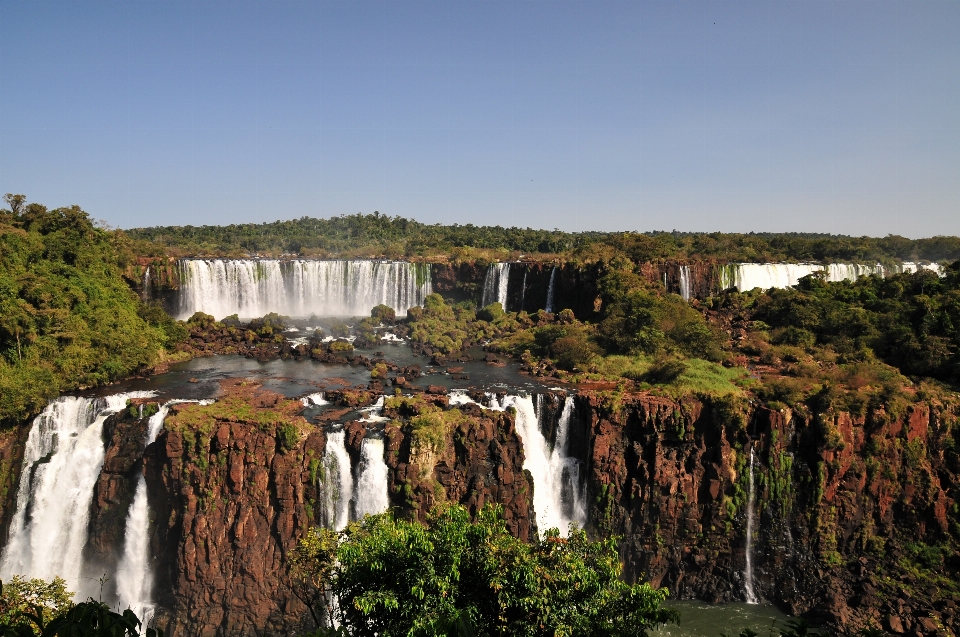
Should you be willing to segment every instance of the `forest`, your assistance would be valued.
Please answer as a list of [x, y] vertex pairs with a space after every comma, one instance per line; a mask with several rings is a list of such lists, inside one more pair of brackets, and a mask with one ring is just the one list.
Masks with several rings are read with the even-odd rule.
[[518, 255], [564, 255], [571, 257], [597, 246], [611, 246], [637, 262], [668, 259], [761, 262], [784, 261], [824, 261], [879, 262], [927, 260], [936, 262], [960, 259], [960, 237], [944, 236], [921, 239], [909, 239], [893, 235], [881, 238], [805, 233], [776, 233], [602, 232], [570, 232], [513, 227], [427, 224], [375, 212], [320, 219], [306, 217], [269, 223], [214, 226], [176, 226], [127, 229], [126, 234], [136, 242], [136, 249], [142, 256], [269, 256], [292, 255], [328, 257], [447, 258], [453, 253], [496, 251]]

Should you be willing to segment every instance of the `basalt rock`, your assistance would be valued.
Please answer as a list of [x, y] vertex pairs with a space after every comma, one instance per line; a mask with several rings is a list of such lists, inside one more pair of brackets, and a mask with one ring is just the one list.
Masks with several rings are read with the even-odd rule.
[[[620, 535], [626, 577], [648, 579], [677, 597], [723, 602], [743, 599], [750, 451], [755, 455], [756, 520], [753, 557], [755, 585], [761, 595], [786, 610], [835, 627], [879, 626], [893, 612], [906, 632], [928, 634], [927, 619], [934, 615], [956, 632], [956, 615], [941, 612], [956, 590], [905, 580], [892, 583], [893, 576], [909, 575], [911, 546], [957, 546], [957, 458], [950, 432], [957, 410], [919, 401], [896, 416], [877, 408], [860, 417], [834, 411], [812, 415], [722, 401], [674, 400], [647, 395], [629, 397], [616, 404], [597, 394], [585, 393], [578, 398], [578, 413], [588, 414], [589, 441], [588, 490], [593, 499], [590, 523], [595, 533]], [[930, 565], [929, 577], [960, 582], [960, 567], [947, 558], [941, 565]]]

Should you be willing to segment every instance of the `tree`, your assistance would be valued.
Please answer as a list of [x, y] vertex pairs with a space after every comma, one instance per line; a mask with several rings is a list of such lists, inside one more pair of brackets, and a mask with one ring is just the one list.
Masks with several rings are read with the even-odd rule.
[[[66, 589], [66, 582], [57, 576], [51, 583], [40, 579], [27, 580], [16, 574], [9, 582], [0, 584], [0, 626], [14, 627], [19, 626], [26, 629], [25, 634], [35, 634], [31, 624], [36, 624], [36, 619], [44, 626], [55, 617], [67, 611], [72, 605], [73, 594]], [[29, 617], [34, 616], [34, 621]]]
[[[645, 584], [630, 585], [620, 581], [621, 568], [615, 539], [592, 543], [582, 530], [574, 530], [564, 539], [555, 528], [530, 545], [508, 534], [501, 507], [486, 506], [471, 523], [469, 512], [460, 505], [446, 504], [433, 509], [424, 524], [396, 519], [389, 513], [366, 517], [363, 521], [351, 524], [337, 539], [335, 552], [327, 541], [336, 536], [331, 532], [310, 532], [294, 553], [295, 580], [321, 582], [336, 601], [335, 616], [344, 632], [358, 636], [469, 634], [506, 636], [525, 635], [644, 636], [652, 627], [678, 619], [676, 613], [661, 606], [668, 593]], [[321, 585], [313, 584], [315, 599], [320, 599]]]

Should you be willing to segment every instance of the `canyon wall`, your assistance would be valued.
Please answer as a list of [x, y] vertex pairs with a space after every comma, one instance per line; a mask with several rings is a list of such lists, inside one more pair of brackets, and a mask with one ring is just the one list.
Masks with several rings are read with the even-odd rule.
[[[792, 613], [837, 626], [878, 625], [893, 633], [935, 634], [941, 625], [957, 631], [958, 513], [957, 408], [929, 399], [854, 414], [827, 409], [815, 414], [765, 408], [739, 399], [672, 399], [653, 395], [584, 392], [565, 403], [563, 394], [546, 394], [530, 403], [526, 413], [505, 409], [503, 396], [429, 394], [385, 401], [369, 391], [330, 392], [325, 399], [333, 404], [312, 422], [302, 416], [303, 405], [243, 380], [224, 381], [222, 396], [212, 405], [173, 405], [155, 442], [143, 449], [149, 413], [156, 411], [156, 399], [139, 397], [104, 423], [105, 453], [90, 512], [85, 574], [114, 573], [121, 559], [131, 502], [140, 475], [145, 475], [150, 507], [148, 534], [157, 625], [176, 635], [292, 634], [310, 627], [306, 610], [288, 586], [286, 555], [308, 527], [330, 519], [323, 488], [330, 479], [327, 446], [339, 435], [357, 485], [369, 441], [378, 441], [386, 467], [383, 488], [390, 506], [401, 515], [420, 518], [437, 501], [456, 501], [475, 512], [487, 502], [501, 503], [511, 532], [524, 539], [536, 532], [538, 468], [519, 432], [518, 419], [534, 417], [545, 442], [564, 446], [589, 504], [586, 528], [593, 537], [619, 536], [626, 577], [668, 587], [675, 597], [721, 602], [744, 599], [750, 578], [757, 595]], [[433, 428], [411, 427], [411, 417], [431, 413]], [[0, 447], [0, 462], [15, 456], [16, 443]], [[8, 489], [2, 513], [7, 520], [14, 502]], [[747, 568], [747, 545], [751, 545], [752, 571]], [[755, 518], [749, 543], [747, 533], [750, 514]], [[104, 594], [115, 595], [109, 580]]]

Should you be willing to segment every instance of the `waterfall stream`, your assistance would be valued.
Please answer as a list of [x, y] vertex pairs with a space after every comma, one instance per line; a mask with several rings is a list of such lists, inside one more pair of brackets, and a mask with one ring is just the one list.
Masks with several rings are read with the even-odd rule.
[[[125, 526], [123, 554], [117, 569], [116, 579], [120, 609], [131, 608], [141, 619], [144, 626], [148, 625], [153, 616], [154, 606], [151, 600], [153, 577], [149, 561], [149, 507], [145, 477], [141, 473], [139, 477], [133, 501], [129, 510]], [[179, 400], [175, 399], [167, 402], [160, 406], [158, 412], [149, 417], [144, 446], [148, 446], [154, 442], [162, 429], [164, 421], [171, 407], [176, 404], [194, 403], [208, 404], [212, 401]]]
[[758, 604], [759, 600], [755, 592], [752, 561], [755, 497], [754, 468], [754, 452], [751, 446], [749, 465], [749, 491], [747, 509], [746, 547], [745, 556], [744, 587], [745, 596], [747, 604]]
[[13, 574], [50, 580], [59, 575], [66, 581], [68, 589], [77, 593], [80, 598], [95, 591], [81, 580], [83, 551], [88, 539], [88, 525], [94, 489], [104, 461], [103, 425], [108, 416], [125, 408], [128, 399], [152, 397], [154, 392], [131, 392], [100, 398], [61, 397], [50, 403], [34, 421], [26, 442], [15, 511], [0, 564], [0, 578], [9, 579]]
[[545, 309], [546, 313], [553, 313], [555, 300], [554, 301], [555, 287], [555, 279], [557, 268], [553, 266], [548, 285]]
[[504, 310], [507, 311], [507, 299], [509, 279], [510, 263], [502, 262], [490, 264], [488, 268], [485, 276], [483, 293], [480, 307], [484, 307], [495, 302], [499, 302]]
[[383, 439], [368, 437], [362, 441], [360, 464], [358, 468], [357, 481], [355, 492], [355, 519], [361, 519], [364, 515], [381, 513], [389, 509], [388, 484], [388, 468], [384, 459], [384, 444]]
[[396, 261], [344, 260], [296, 260], [284, 261], [273, 259], [185, 259], [180, 261], [182, 283], [180, 293], [180, 318], [187, 318], [199, 310], [220, 319], [233, 313], [246, 318], [259, 317], [271, 312], [296, 317], [305, 317], [314, 314], [324, 316], [352, 316], [367, 315], [373, 307], [382, 304], [390, 306], [402, 317], [410, 307], [423, 304], [425, 298], [431, 291], [430, 266]]
[[683, 299], [687, 301], [691, 300], [691, 285], [690, 268], [686, 265], [681, 265], [679, 269], [680, 294]]
[[534, 481], [534, 507], [538, 529], [541, 533], [551, 528], [558, 528], [562, 534], [567, 534], [571, 523], [583, 528], [586, 523], [586, 500], [579, 473], [579, 464], [576, 459], [567, 456], [567, 447], [570, 423], [573, 411], [573, 397], [567, 397], [558, 423], [555, 444], [551, 447], [541, 430], [540, 424], [532, 397], [509, 395], [498, 401], [495, 396], [490, 396], [490, 406], [494, 409], [504, 410], [513, 407], [516, 412], [516, 425], [523, 444], [525, 458], [523, 468], [529, 471]]
[[326, 445], [322, 462], [323, 472], [321, 479], [321, 489], [323, 497], [323, 524], [328, 528], [339, 531], [346, 527], [349, 521], [350, 503], [353, 496], [353, 482], [350, 458], [346, 450], [345, 441], [345, 433], [342, 429], [327, 434]]

